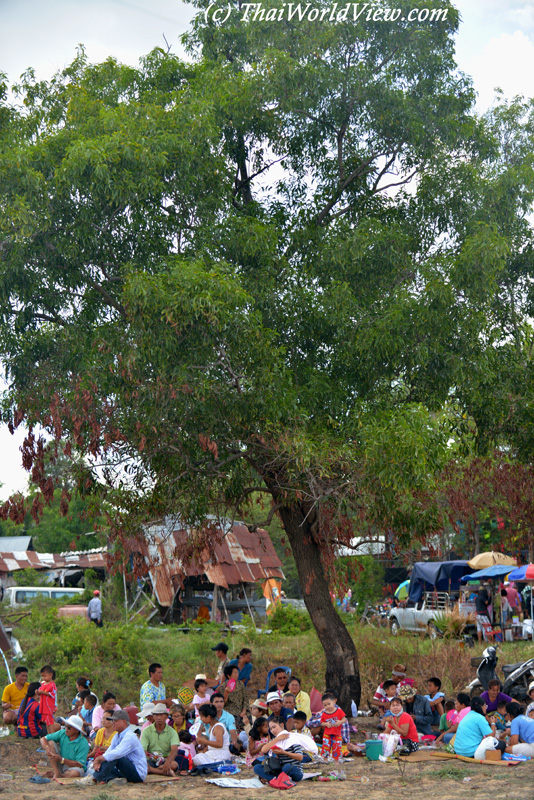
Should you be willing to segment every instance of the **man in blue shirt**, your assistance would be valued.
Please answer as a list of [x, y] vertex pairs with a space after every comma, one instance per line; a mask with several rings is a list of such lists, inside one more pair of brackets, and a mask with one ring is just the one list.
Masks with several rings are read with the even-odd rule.
[[534, 719], [527, 717], [522, 714], [522, 707], [517, 703], [511, 702], [506, 705], [507, 721], [511, 721], [509, 746], [505, 752], [527, 756], [534, 757]]
[[293, 731], [294, 724], [293, 721], [293, 713], [290, 709], [282, 707], [282, 701], [277, 692], [271, 692], [267, 695], [266, 700], [269, 712], [268, 720], [270, 721], [275, 718], [282, 718], [287, 731]]
[[104, 754], [94, 759], [93, 766], [95, 771], [93, 776], [87, 776], [76, 783], [84, 785], [93, 783], [124, 784], [128, 782], [137, 783], [145, 781], [147, 774], [147, 759], [140, 740], [131, 729], [128, 713], [123, 710], [117, 710], [112, 713], [113, 727], [117, 734], [113, 738], [109, 747]]

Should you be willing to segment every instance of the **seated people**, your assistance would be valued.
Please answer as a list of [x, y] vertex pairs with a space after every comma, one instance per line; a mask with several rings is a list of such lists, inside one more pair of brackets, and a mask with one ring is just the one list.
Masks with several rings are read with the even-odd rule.
[[465, 693], [458, 693], [455, 703], [455, 715], [452, 715], [449, 721], [448, 731], [440, 734], [435, 740], [435, 744], [439, 744], [442, 740], [445, 744], [450, 742], [457, 730], [459, 722], [471, 711], [470, 700], [469, 696]]
[[[269, 728], [271, 737], [270, 741], [263, 745], [261, 749], [262, 753], [276, 755], [282, 763], [281, 771], [287, 774], [292, 781], [297, 782], [302, 781], [303, 773], [299, 764], [311, 762], [310, 752], [317, 756], [318, 749], [314, 741], [308, 737], [298, 733], [285, 731], [284, 720], [280, 717], [269, 720]], [[254, 771], [263, 783], [268, 783], [277, 774], [266, 770], [263, 762], [254, 765]]]
[[141, 727], [141, 731], [150, 725], [154, 723], [153, 711], [156, 705], [155, 703], [151, 703], [149, 702], [144, 705], [140, 712], [137, 713], [138, 723]]
[[120, 710], [120, 706], [116, 702], [116, 698], [113, 692], [105, 692], [102, 698], [102, 703], [94, 708], [92, 718], [92, 727], [95, 732], [102, 725], [102, 718], [105, 711], [109, 711], [111, 712]]
[[205, 604], [203, 600], [200, 600], [197, 617], [195, 618], [195, 622], [202, 624], [210, 621], [210, 610]]
[[322, 695], [323, 710], [320, 720], [324, 732], [321, 752], [321, 756], [325, 758], [331, 755], [336, 762], [341, 757], [342, 743], [342, 725], [348, 723], [345, 714], [337, 705], [337, 699], [332, 692], [327, 692]]
[[11, 724], [16, 726], [18, 721], [18, 715], [21, 704], [27, 694], [29, 685], [28, 680], [28, 671], [26, 666], [18, 666], [15, 670], [15, 681], [7, 685], [3, 690], [2, 699], [3, 723], [7, 725]]
[[219, 691], [223, 696], [225, 709], [228, 713], [233, 715], [237, 728], [242, 729], [242, 722], [241, 715], [242, 711], [247, 709], [248, 703], [245, 686], [238, 678], [239, 671], [237, 666], [229, 664], [224, 669], [225, 682], [219, 687]]
[[294, 714], [297, 709], [296, 708], [295, 696], [290, 692], [288, 692], [283, 695], [282, 702], [283, 707], [289, 710]]
[[252, 650], [249, 648], [242, 648], [237, 657], [229, 662], [232, 665], [238, 666], [239, 672], [239, 680], [242, 681], [245, 687], [250, 679], [253, 666], [251, 662], [252, 654]]
[[215, 706], [211, 704], [203, 704], [199, 710], [199, 715], [202, 722], [207, 728], [207, 734], [198, 733], [196, 738], [197, 744], [201, 746], [199, 752], [194, 756], [193, 761], [195, 767], [203, 767], [231, 760], [231, 754], [229, 749], [230, 743], [230, 736], [225, 726], [217, 720], [217, 712]]
[[500, 691], [501, 687], [501, 683], [497, 678], [489, 681], [487, 691], [481, 694], [481, 698], [487, 705], [487, 712], [488, 714], [496, 710], [498, 703], [504, 700], [508, 703], [512, 702], [512, 698]]
[[208, 684], [206, 676], [202, 674], [198, 674], [195, 679], [194, 686], [195, 693], [191, 705], [189, 706], [189, 710], [194, 711], [196, 719], [198, 717], [198, 710], [200, 706], [210, 701], [210, 697], [213, 691], [208, 689]]
[[439, 734], [438, 738], [449, 731], [449, 727], [452, 723], [452, 719], [456, 716], [455, 705], [455, 701], [451, 700], [447, 700], [443, 705], [444, 713], [440, 716], [439, 730]]
[[268, 689], [268, 693], [276, 692], [280, 698], [289, 690], [288, 681], [288, 676], [286, 670], [281, 667], [276, 669], [273, 674], [274, 678], [274, 682], [270, 685]]
[[[390, 680], [396, 685], [397, 689], [396, 694], [398, 694], [401, 686], [406, 685], [413, 685], [413, 679], [408, 679], [406, 676], [406, 667], [402, 664], [395, 664], [392, 670], [392, 674]], [[389, 708], [390, 696], [386, 698], [385, 686], [385, 682], [378, 686], [373, 697], [372, 704], [380, 709], [385, 713]]]
[[284, 708], [280, 697], [276, 691], [268, 694], [266, 699], [269, 713], [268, 719], [270, 720], [278, 717], [283, 718], [285, 729], [289, 731], [293, 731], [293, 713], [288, 708]]
[[168, 712], [165, 704], [158, 704], [153, 708], [154, 723], [148, 726], [142, 730], [140, 740], [147, 757], [148, 767], [148, 774], [168, 775], [173, 776], [175, 771], [178, 767], [176, 757], [180, 742], [178, 734], [171, 726], [167, 725]]
[[[384, 717], [390, 715], [389, 706], [392, 699], [398, 695], [398, 684], [391, 680], [386, 680], [378, 688], [371, 702], [371, 704], [379, 709], [379, 715], [381, 722]], [[380, 689], [380, 700], [377, 699], [377, 695]], [[383, 728], [383, 725], [378, 727]]]
[[495, 724], [490, 725], [486, 718], [487, 706], [481, 697], [473, 697], [471, 701], [471, 709], [458, 724], [454, 742], [454, 752], [459, 755], [481, 760], [485, 759], [486, 750], [500, 749], [503, 753], [506, 746], [504, 741], [497, 741]]
[[403, 745], [409, 752], [415, 752], [419, 747], [419, 739], [414, 720], [410, 714], [404, 711], [402, 701], [398, 696], [391, 700], [390, 709], [391, 715], [384, 719], [384, 724], [386, 733], [396, 732], [401, 736]]
[[95, 708], [97, 704], [97, 699], [95, 695], [88, 690], [80, 693], [82, 701], [82, 705], [79, 711], [79, 716], [81, 716], [84, 722], [84, 733], [88, 735], [91, 733], [92, 727], [92, 719]]
[[93, 683], [91, 679], [85, 676], [81, 676], [76, 679], [76, 685], [77, 693], [75, 697], [72, 702], [72, 713], [77, 715], [82, 705], [80, 694], [84, 691], [89, 691], [94, 695], [97, 700], [98, 705], [98, 699], [96, 695], [91, 690]]
[[96, 758], [93, 763], [94, 775], [83, 778], [77, 783], [81, 785], [114, 781], [118, 778], [124, 778], [127, 782], [137, 783], [145, 781], [148, 769], [146, 756], [141, 743], [135, 733], [131, 730], [129, 716], [125, 710], [115, 710], [111, 715], [114, 729], [117, 734], [112, 740], [110, 745], [104, 753]]
[[193, 768], [193, 759], [196, 754], [195, 744], [191, 735], [187, 730], [181, 730], [178, 735], [180, 742], [176, 758], [180, 774], [187, 774], [189, 770]]
[[308, 736], [313, 739], [311, 732], [307, 725], [307, 720], [305, 711], [295, 711], [293, 718], [294, 728], [295, 732], [299, 733], [303, 735]]
[[428, 679], [427, 684], [428, 694], [424, 696], [429, 702], [432, 712], [432, 725], [439, 726], [440, 719], [443, 713], [443, 701], [445, 700], [445, 696], [441, 689], [441, 680], [435, 677], [433, 677]]
[[526, 715], [529, 716], [530, 714], [534, 709], [534, 681], [529, 684], [528, 690], [528, 694], [530, 699], [529, 705], [527, 707], [526, 711]]
[[534, 758], [534, 720], [523, 714], [523, 708], [516, 702], [511, 702], [506, 705], [507, 719], [511, 721], [510, 734], [510, 738], [506, 752], [516, 755], [522, 755]]
[[[234, 747], [239, 747], [239, 744], [236, 725], [234, 716], [225, 709], [224, 697], [220, 692], [215, 692], [210, 699], [211, 704], [215, 706], [217, 712], [216, 717], [217, 721], [222, 723], [225, 727], [229, 734], [231, 742]], [[208, 733], [208, 729], [206, 727], [206, 734]]]
[[83, 721], [79, 716], [74, 715], [65, 720], [65, 728], [41, 737], [40, 742], [50, 762], [52, 769], [45, 773], [45, 777], [53, 778], [66, 777], [78, 777], [84, 775], [89, 751], [89, 745], [86, 738], [82, 733]]
[[170, 718], [168, 722], [175, 730], [178, 734], [182, 731], [188, 730], [185, 708], [180, 704], [172, 704], [169, 709]]
[[109, 747], [113, 738], [115, 737], [117, 733], [113, 726], [112, 711], [105, 711], [102, 718], [102, 725], [98, 730], [94, 739], [94, 745], [93, 749], [89, 754], [89, 758], [95, 758], [98, 756], [103, 754]]
[[295, 701], [296, 709], [305, 712], [307, 719], [310, 719], [311, 715], [311, 705], [310, 696], [301, 689], [301, 680], [293, 674], [288, 681], [288, 691], [295, 696]]
[[490, 722], [494, 721], [498, 731], [506, 731], [506, 708], [507, 704], [505, 701], [501, 701], [498, 705], [496, 711], [487, 714], [488, 721]]
[[432, 730], [431, 725], [433, 716], [429, 701], [424, 697], [417, 694], [417, 689], [413, 686], [405, 685], [400, 687], [399, 696], [404, 702], [406, 712], [411, 715], [416, 726], [417, 731], [423, 735], [432, 735]]
[[23, 738], [38, 738], [42, 735], [41, 720], [39, 709], [39, 701], [36, 697], [36, 692], [40, 685], [40, 682], [33, 682], [28, 685], [27, 694], [20, 706], [17, 727], [17, 734]]
[[260, 748], [270, 740], [269, 731], [269, 723], [266, 717], [258, 717], [255, 720], [248, 737], [248, 745], [246, 755], [246, 765], [251, 766], [259, 757], [260, 761], [264, 757]]

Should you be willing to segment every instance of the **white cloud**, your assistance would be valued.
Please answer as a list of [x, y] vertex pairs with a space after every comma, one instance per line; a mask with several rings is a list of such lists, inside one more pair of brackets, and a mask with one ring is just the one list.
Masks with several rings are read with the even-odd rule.
[[499, 87], [503, 92], [505, 97], [510, 98], [518, 94], [523, 94], [528, 97], [534, 95], [534, 85], [532, 76], [534, 75], [534, 41], [530, 39], [521, 31], [516, 31], [512, 34], [504, 34], [489, 40], [483, 49], [469, 58], [461, 67], [472, 76], [478, 93], [478, 109], [484, 111], [492, 105], [495, 97], [495, 88]]

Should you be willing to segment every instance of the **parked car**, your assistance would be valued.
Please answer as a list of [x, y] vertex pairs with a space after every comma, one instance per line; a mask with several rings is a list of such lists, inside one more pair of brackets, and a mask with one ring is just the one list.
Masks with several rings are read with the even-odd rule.
[[35, 600], [39, 598], [58, 600], [71, 600], [82, 594], [84, 590], [79, 588], [69, 587], [23, 587], [14, 586], [5, 588], [4, 595], [5, 602], [14, 608], [24, 608]]
[[422, 601], [416, 604], [409, 602], [406, 607], [398, 607], [391, 610], [388, 617], [390, 630], [393, 636], [404, 630], [419, 633], [425, 632], [433, 638], [439, 637], [439, 631], [433, 621], [435, 615], [448, 610], [451, 605], [449, 594], [445, 592], [425, 592]]

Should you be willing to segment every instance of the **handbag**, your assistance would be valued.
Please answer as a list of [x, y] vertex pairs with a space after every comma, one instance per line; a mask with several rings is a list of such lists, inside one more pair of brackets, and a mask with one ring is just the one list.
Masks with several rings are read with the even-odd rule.
[[263, 768], [266, 772], [270, 772], [274, 774], [278, 774], [282, 771], [283, 765], [281, 760], [278, 755], [267, 755], [263, 762]]

